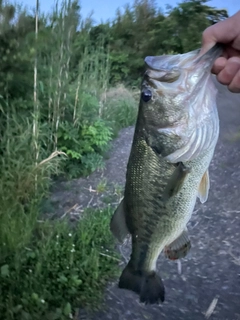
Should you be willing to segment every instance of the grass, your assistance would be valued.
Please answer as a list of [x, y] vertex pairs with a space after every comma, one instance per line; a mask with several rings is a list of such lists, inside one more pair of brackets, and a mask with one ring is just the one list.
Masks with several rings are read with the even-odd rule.
[[[57, 151], [50, 154], [44, 143], [46, 134], [44, 125], [38, 124], [38, 158], [36, 159], [35, 147], [32, 137], [32, 125], [28, 120], [14, 114], [6, 117], [7, 125], [2, 126], [0, 157], [0, 250], [0, 318], [6, 320], [40, 320], [71, 319], [75, 315], [77, 308], [99, 308], [106, 283], [119, 274], [119, 259], [114, 249], [114, 243], [109, 227], [112, 209], [108, 208], [103, 211], [85, 211], [83, 218], [76, 225], [72, 226], [66, 221], [39, 220], [41, 211], [42, 199], [48, 199], [48, 192], [52, 176], [59, 176], [61, 159], [69, 160], [63, 155], [59, 155]], [[126, 98], [131, 96], [130, 92], [120, 103], [117, 98], [106, 106], [108, 108], [116, 101], [115, 109], [109, 111], [109, 118], [104, 120], [113, 126], [114, 130], [131, 124], [135, 121], [136, 111], [135, 103], [127, 105]], [[103, 179], [97, 186], [97, 193], [105, 193], [108, 189], [107, 181]], [[111, 196], [120, 200], [122, 189], [116, 185]], [[54, 211], [53, 204], [47, 203], [49, 211]]]
[[[45, 220], [40, 216], [42, 200], [47, 199], [52, 174], [57, 175], [61, 158], [57, 156], [49, 156], [40, 148], [39, 162], [35, 163], [34, 153], [31, 144], [32, 128], [25, 123], [18, 127], [16, 122], [11, 122], [8, 129], [2, 136], [2, 146], [0, 158], [0, 253], [0, 318], [6, 320], [38, 320], [71, 319], [78, 308], [86, 308], [91, 305], [91, 310], [99, 306], [106, 283], [118, 274], [118, 265], [119, 261], [114, 249], [114, 242], [109, 227], [112, 211], [108, 208], [103, 211], [85, 211], [81, 220], [74, 226], [67, 221]], [[55, 209], [51, 207], [51, 211]]]
[[0, 261], [6, 255], [17, 250], [29, 241], [32, 234], [32, 230], [35, 226], [38, 213], [39, 204], [42, 198], [46, 193], [50, 180], [50, 175], [58, 172], [59, 162], [58, 156], [48, 158], [45, 152], [42, 152], [42, 158], [40, 158], [38, 164], [35, 163], [34, 154], [31, 144], [32, 131], [30, 126], [25, 122], [21, 123], [11, 119], [9, 122], [9, 129], [5, 131], [1, 138], [0, 159], [0, 204]]
[[120, 86], [114, 88], [110, 88], [106, 93], [101, 99], [104, 99], [104, 107], [102, 112], [102, 116], [104, 120], [110, 123], [112, 128], [115, 135], [121, 129], [129, 126], [134, 125], [137, 117], [138, 105], [138, 94], [132, 90], [128, 89], [122, 85], [118, 85]]
[[[23, 29], [17, 26], [24, 25], [29, 26], [28, 15], [17, 13], [10, 19], [4, 16], [7, 10], [2, 10], [3, 23], [9, 22], [10, 32], [5, 28], [2, 37], [10, 40], [4, 44], [4, 51], [9, 52], [3, 65], [9, 66], [14, 60], [12, 71], [2, 75], [1, 82], [8, 83], [0, 102], [0, 177], [0, 318], [6, 320], [69, 319], [73, 317], [77, 308], [96, 307], [100, 302], [106, 282], [118, 274], [118, 258], [114, 252], [114, 242], [109, 230], [109, 223], [112, 212], [110, 208], [103, 211], [86, 211], [77, 225], [72, 226], [66, 221], [42, 220], [41, 212], [43, 205], [49, 216], [53, 216], [54, 204], [47, 200], [52, 178], [59, 177], [60, 172], [69, 178], [78, 178], [104, 166], [104, 156], [110, 141], [120, 128], [134, 124], [137, 112], [137, 105], [133, 92], [123, 87], [109, 89], [109, 55], [105, 50], [101, 39], [92, 46], [90, 35], [90, 24], [83, 33], [75, 31], [87, 22], [83, 21], [75, 2], [64, 0], [56, 4], [47, 19], [43, 18], [36, 7], [34, 27], [22, 35]], [[26, 85], [23, 90], [9, 91], [16, 82], [14, 67], [22, 66], [22, 56], [29, 69], [25, 70]], [[97, 187], [97, 192], [102, 193], [108, 190], [107, 182], [102, 180]], [[120, 189], [116, 189], [115, 198], [120, 196]], [[19, 57], [15, 55], [12, 46], [19, 52]], [[15, 37], [20, 41], [15, 48]]]
[[[41, 220], [41, 207], [43, 199], [48, 199], [48, 192], [52, 176], [58, 176], [62, 155], [58, 156], [57, 152], [49, 156], [40, 144], [38, 164], [36, 162], [31, 141], [32, 135], [31, 125], [23, 121], [18, 123], [14, 120], [9, 121], [9, 128], [2, 136], [2, 146], [0, 158], [0, 172], [1, 176], [0, 185], [0, 284], [0, 318], [6, 320], [54, 320], [71, 319], [75, 315], [77, 308], [97, 308], [101, 305], [101, 301], [106, 283], [119, 275], [119, 259], [114, 249], [114, 241], [109, 229], [110, 218], [113, 212], [108, 206], [105, 210], [86, 210], [78, 223], [73, 226], [66, 220]], [[107, 190], [107, 181], [103, 180], [97, 185], [97, 191], [101, 193]], [[115, 192], [113, 196], [119, 198], [121, 191], [119, 187], [115, 185]], [[53, 204], [48, 203], [50, 212], [54, 211]], [[39, 139], [42, 135], [40, 130]]]
[[104, 179], [100, 180], [96, 188], [96, 192], [99, 193], [105, 193], [103, 192], [107, 191], [107, 181], [104, 177]]
[[108, 208], [103, 211], [99, 210], [92, 212], [86, 211], [82, 220], [73, 228], [67, 221], [43, 222], [38, 222], [34, 231], [31, 241], [20, 250], [6, 257], [0, 263], [0, 279], [1, 283], [0, 296], [0, 315], [6, 320], [14, 319], [23, 320], [29, 319], [33, 320], [44, 319], [48, 320], [61, 319], [70, 319], [79, 307], [97, 306], [101, 300], [104, 287], [108, 280], [118, 275], [118, 258], [114, 250], [113, 239], [108, 227], [112, 213]]

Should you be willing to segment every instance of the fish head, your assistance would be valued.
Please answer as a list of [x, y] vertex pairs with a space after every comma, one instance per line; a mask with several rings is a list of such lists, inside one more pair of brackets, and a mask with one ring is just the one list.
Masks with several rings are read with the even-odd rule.
[[[143, 104], [145, 103], [145, 110], [149, 119], [155, 118], [155, 122], [163, 122], [164, 125], [177, 121], [182, 117], [187, 117], [194, 107], [198, 107], [193, 103], [197, 95], [199, 103], [201, 101], [200, 97], [200, 93], [204, 94], [207, 93], [204, 89], [208, 83], [212, 81], [211, 76], [211, 68], [214, 61], [221, 54], [222, 50], [221, 45], [217, 44], [205, 54], [200, 55], [200, 49], [183, 54], [156, 56], [149, 56], [144, 59], [147, 67], [142, 84], [141, 97]], [[206, 111], [201, 107], [194, 111], [198, 113]], [[215, 98], [214, 91], [211, 98]], [[206, 105], [211, 107], [211, 102]], [[207, 92], [211, 89], [207, 87]]]
[[[147, 69], [144, 75], [141, 91], [140, 111], [144, 120], [145, 127], [150, 128], [161, 134], [171, 135], [179, 140], [179, 145], [189, 146], [190, 150], [194, 149], [197, 140], [204, 147], [198, 148], [198, 153], [206, 148], [206, 133], [218, 136], [218, 125], [214, 122], [218, 121], [216, 106], [216, 97], [217, 91], [214, 84], [211, 73], [211, 69], [214, 61], [222, 52], [222, 46], [218, 44], [204, 54], [200, 54], [200, 49], [183, 54], [156, 56], [149, 56], [145, 58]], [[174, 161], [188, 159], [183, 157], [174, 159]], [[192, 152], [188, 151], [188, 155]]]

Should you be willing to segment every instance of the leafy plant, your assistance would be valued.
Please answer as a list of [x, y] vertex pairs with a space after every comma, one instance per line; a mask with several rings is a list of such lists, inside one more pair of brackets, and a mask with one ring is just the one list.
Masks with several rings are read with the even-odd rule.
[[78, 127], [73, 127], [67, 121], [60, 125], [58, 136], [58, 143], [60, 150], [64, 151], [69, 157], [69, 161], [65, 162], [65, 170], [68, 174], [69, 177], [76, 177], [80, 175], [84, 175], [88, 174], [97, 169], [103, 167], [103, 152], [107, 150], [108, 144], [112, 136], [112, 132], [111, 128], [107, 126], [105, 122], [98, 118], [96, 121], [92, 123], [86, 122], [82, 125]]
[[0, 260], [0, 279], [1, 283], [0, 294], [0, 315], [6, 320], [23, 320], [27, 319], [36, 320], [70, 319], [79, 307], [93, 306], [101, 301], [101, 293], [107, 281], [111, 278], [118, 275], [118, 258], [114, 251], [112, 236], [109, 230], [109, 224], [112, 213], [109, 209], [102, 211], [86, 212], [84, 218], [73, 228], [65, 221], [39, 223], [36, 227], [31, 241], [23, 248], [16, 253]]

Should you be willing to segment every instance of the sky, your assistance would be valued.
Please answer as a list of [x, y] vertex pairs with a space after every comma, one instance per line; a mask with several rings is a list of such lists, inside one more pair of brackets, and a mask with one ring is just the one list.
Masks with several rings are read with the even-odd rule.
[[[111, 19], [115, 17], [115, 13], [117, 8], [124, 8], [125, 3], [133, 3], [133, 0], [80, 0], [81, 8], [82, 6], [81, 13], [85, 17], [93, 10], [94, 12], [93, 17], [96, 23], [100, 23], [101, 20], [106, 21], [107, 19]], [[207, 3], [210, 6], [215, 7], [219, 9], [226, 9], [231, 16], [240, 9], [240, 0], [212, 0]], [[41, 11], [47, 12], [54, 5], [55, 1], [53, 0], [39, 0], [41, 8]], [[166, 3], [173, 6], [182, 1], [176, 0], [157, 0], [156, 2], [164, 11]], [[34, 7], [36, 0], [21, 0], [20, 2], [30, 7]]]

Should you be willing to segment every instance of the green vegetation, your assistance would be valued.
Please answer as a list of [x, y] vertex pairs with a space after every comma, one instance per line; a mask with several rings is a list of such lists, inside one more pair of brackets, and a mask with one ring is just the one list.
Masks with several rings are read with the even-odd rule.
[[[134, 124], [137, 113], [140, 80], [144, 69], [143, 59], [147, 55], [182, 53], [200, 46], [201, 34], [206, 27], [226, 17], [228, 12], [209, 7], [206, 0], [193, 0], [182, 2], [175, 8], [169, 8], [165, 15], [152, 0], [136, 0], [132, 6], [127, 5], [122, 13], [118, 10], [113, 21], [94, 26], [91, 18], [83, 19], [77, 1], [65, 0], [57, 4], [48, 15], [43, 15], [38, 8], [38, 0], [36, 0], [36, 12], [32, 13], [19, 5], [12, 5], [0, 0], [0, 158], [0, 315], [5, 320], [69, 319], [78, 307], [95, 306], [99, 301], [106, 281], [116, 275], [118, 262], [113, 250], [112, 239], [109, 230], [110, 210], [85, 212], [79, 222], [73, 226], [67, 221], [48, 221], [41, 213], [43, 200], [48, 198], [50, 186], [59, 175], [67, 179], [88, 175], [96, 169], [104, 167], [104, 157], [111, 140], [121, 128]], [[101, 181], [97, 188], [99, 193], [104, 193], [107, 187], [106, 181]], [[113, 197], [121, 198], [122, 189], [117, 185]]]
[[[228, 16], [226, 10], [218, 10], [208, 5], [212, 1], [204, 0], [186, 0], [179, 3], [177, 7], [173, 7], [167, 6], [167, 12], [165, 13], [159, 8], [154, 0], [135, 0], [132, 5], [125, 5], [125, 11], [117, 10], [116, 16], [111, 23], [107, 23], [96, 26], [91, 29], [90, 35], [93, 43], [101, 37], [105, 39], [105, 46], [109, 46], [109, 56], [111, 64], [110, 69], [110, 81], [112, 85], [121, 82], [128, 86], [135, 86], [139, 87], [141, 77], [143, 73], [144, 69], [143, 59], [149, 55], [158, 55], [188, 52], [201, 46], [201, 35], [204, 29], [220, 20], [224, 19]], [[168, 2], [163, 0], [163, 5]]]
[[109, 280], [118, 274], [118, 267], [119, 260], [114, 253], [114, 247], [112, 243], [112, 237], [109, 230], [109, 220], [112, 213], [108, 208], [103, 211], [97, 211], [93, 214], [85, 212], [85, 218], [73, 229], [65, 222], [46, 222], [38, 223], [33, 234], [32, 241], [26, 246], [20, 249], [17, 254], [8, 255], [0, 269], [0, 279], [1, 283], [0, 296], [0, 310], [1, 318], [5, 320], [16, 319], [27, 319], [31, 320], [40, 319], [52, 320], [57, 319], [70, 319], [76, 312], [79, 306], [91, 306], [91, 310], [100, 302], [104, 287]]

